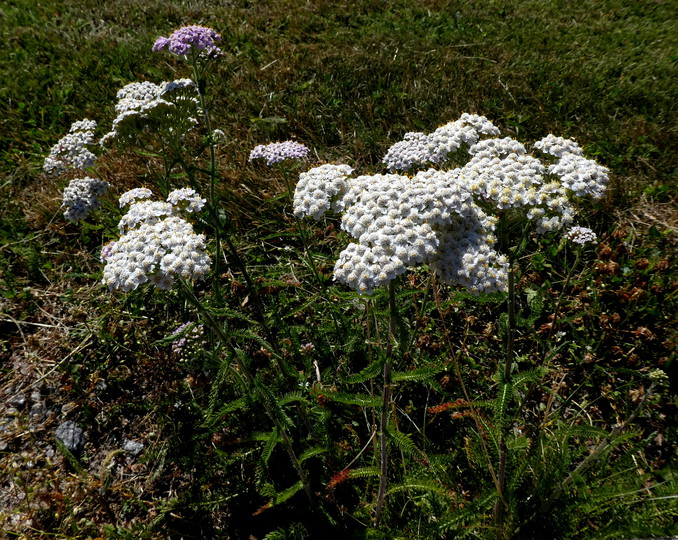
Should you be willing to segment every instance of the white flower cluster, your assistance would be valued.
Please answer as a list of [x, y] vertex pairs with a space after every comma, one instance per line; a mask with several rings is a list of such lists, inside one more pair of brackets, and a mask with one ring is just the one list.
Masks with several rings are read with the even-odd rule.
[[298, 216], [311, 216], [318, 220], [330, 209], [335, 212], [340, 212], [344, 209], [343, 198], [348, 191], [348, 185], [347, 178], [352, 174], [353, 169], [347, 165], [339, 165], [325, 164], [301, 174], [295, 190], [293, 205], [294, 213]]
[[178, 209], [169, 202], [143, 200], [131, 204], [126, 214], [120, 220], [118, 226], [121, 234], [137, 227], [143, 223], [147, 223], [154, 224], [168, 217], [174, 216], [178, 215]]
[[109, 183], [105, 181], [89, 177], [72, 179], [63, 192], [63, 205], [67, 208], [64, 212], [64, 217], [69, 221], [74, 222], [85, 218], [91, 210], [98, 208], [100, 205], [99, 197], [106, 193], [109, 187]]
[[196, 116], [199, 110], [198, 90], [196, 84], [190, 79], [181, 79], [157, 84], [149, 82], [136, 82], [128, 84], [118, 91], [117, 96], [118, 101], [114, 108], [118, 115], [113, 121], [112, 130], [102, 137], [100, 145], [105, 146], [115, 139], [124, 138], [132, 138], [146, 129], [151, 128], [162, 130], [171, 136], [180, 138], [197, 124]]
[[432, 158], [432, 162], [437, 163], [447, 160], [448, 154], [453, 153], [460, 149], [463, 143], [470, 146], [476, 143], [479, 139], [481, 135], [497, 135], [501, 132], [486, 117], [473, 114], [463, 113], [459, 120], [449, 123], [437, 129], [429, 135]]
[[414, 167], [420, 166], [431, 162], [432, 158], [429, 146], [429, 138], [426, 134], [419, 132], [409, 132], [404, 135], [403, 140], [396, 143], [390, 147], [382, 161], [391, 172], [398, 171], [407, 171]]
[[183, 188], [172, 191], [168, 196], [167, 202], [188, 212], [192, 213], [201, 211], [207, 201], [199, 196], [196, 191], [190, 188]]
[[486, 215], [479, 207], [475, 206], [473, 214], [467, 218], [457, 216], [441, 235], [439, 250], [440, 255], [431, 261], [431, 267], [440, 277], [442, 281], [451, 285], [460, 285], [475, 293], [483, 292], [488, 293], [506, 290], [508, 279], [508, 258], [498, 253], [493, 247], [496, 241], [494, 234], [496, 219]]
[[[518, 145], [521, 147], [512, 149], [523, 151], [522, 145], [516, 141], [506, 142], [511, 139], [500, 139], [504, 142], [479, 151], [474, 147], [469, 150], [476, 154], [461, 170], [461, 176], [465, 184], [472, 193], [499, 210], [515, 208], [527, 208], [526, 217], [536, 221], [537, 232], [541, 233], [556, 230], [572, 222], [574, 211], [563, 186], [557, 182], [543, 182], [547, 171], [543, 164], [535, 158], [529, 155], [512, 152], [502, 158], [496, 156], [492, 157], [492, 152], [497, 152], [501, 155], [506, 154], [506, 150]], [[491, 141], [484, 141], [478, 145], [486, 146]]]
[[583, 245], [587, 243], [592, 243], [597, 241], [597, 236], [595, 232], [589, 228], [577, 226], [571, 228], [565, 233], [565, 237], [571, 241], [578, 244]]
[[600, 199], [604, 194], [608, 180], [608, 169], [598, 164], [594, 160], [589, 160], [579, 155], [565, 152], [558, 162], [549, 167], [549, 173], [559, 176], [564, 187], [573, 192], [579, 197], [591, 196], [595, 199]]
[[575, 141], [550, 134], [539, 141], [536, 142], [534, 146], [541, 151], [559, 158], [566, 154], [582, 155], [583, 151]]
[[464, 147], [470, 159], [463, 166], [446, 170], [428, 169], [410, 177], [394, 174], [351, 177], [352, 169], [345, 165], [325, 165], [301, 174], [294, 201], [295, 214], [318, 218], [328, 211], [343, 212], [342, 227], [355, 240], [340, 255], [334, 267], [334, 278], [361, 292], [369, 293], [417, 264], [426, 263], [447, 283], [463, 286], [474, 292], [492, 292], [506, 290], [508, 275], [508, 258], [495, 250], [495, 229], [498, 219], [487, 211], [503, 215], [510, 211], [535, 222], [537, 233], [556, 231], [573, 222], [575, 212], [572, 198], [587, 195], [597, 198], [602, 196], [607, 180], [607, 169], [581, 156], [581, 150], [575, 142], [550, 135], [535, 145], [539, 150], [557, 157], [558, 161], [549, 165], [528, 154], [523, 144], [511, 138], [498, 138], [499, 131], [486, 117], [464, 114], [459, 120], [446, 124], [429, 135], [413, 132], [391, 147], [383, 161], [391, 171], [408, 169], [428, 163], [440, 164]]
[[390, 147], [382, 161], [390, 171], [406, 171], [413, 167], [420, 166], [430, 163], [439, 163], [447, 160], [450, 153], [454, 153], [461, 148], [462, 144], [473, 145], [478, 141], [481, 135], [498, 135], [499, 131], [486, 117], [464, 113], [459, 120], [446, 124], [428, 135], [417, 132], [411, 132], [406, 134], [403, 140]]
[[150, 198], [153, 194], [151, 190], [147, 188], [135, 188], [128, 191], [123, 194], [119, 199], [119, 203], [120, 209], [135, 202], [141, 200]]
[[505, 157], [511, 154], [522, 155], [526, 154], [526, 150], [523, 144], [509, 137], [504, 138], [486, 139], [473, 144], [467, 152], [478, 159], [500, 157]]
[[[149, 281], [159, 288], [167, 290], [171, 289], [177, 276], [185, 279], [194, 278], [204, 278], [210, 269], [211, 261], [206, 252], [205, 237], [195, 233], [191, 224], [181, 217], [181, 208], [169, 202], [160, 201], [134, 200], [146, 192], [138, 191], [134, 195], [124, 194], [120, 199], [126, 201], [123, 206], [131, 202], [128, 212], [121, 220], [119, 226], [121, 233], [120, 239], [106, 246], [106, 253], [102, 248], [102, 259], [106, 262], [102, 282], [111, 289], [121, 289], [126, 292], [136, 289], [140, 285]], [[185, 201], [184, 194], [171, 192], [167, 200], [176, 200], [180, 203]]]
[[351, 187], [343, 200], [347, 208], [342, 219], [342, 228], [359, 241], [350, 245], [341, 254], [335, 266], [334, 278], [347, 284], [358, 291], [369, 293], [375, 288], [390, 281], [409, 267], [434, 260], [439, 254], [440, 231], [445, 230], [456, 216], [471, 216], [476, 208], [470, 193], [462, 188], [457, 181], [458, 170], [444, 172], [431, 169], [419, 173], [413, 178], [392, 174], [384, 175], [360, 176], [351, 182]]
[[84, 119], [73, 123], [67, 134], [52, 147], [49, 154], [45, 159], [43, 166], [43, 170], [48, 174], [56, 176], [61, 174], [70, 169], [77, 169], [82, 170], [91, 167], [95, 164], [96, 156], [85, 147], [92, 144], [94, 139], [94, 131], [96, 128], [96, 121]]

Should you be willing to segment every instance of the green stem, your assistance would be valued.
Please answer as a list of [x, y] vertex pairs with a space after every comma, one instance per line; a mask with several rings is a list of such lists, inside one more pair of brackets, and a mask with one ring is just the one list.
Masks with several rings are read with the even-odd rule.
[[[497, 483], [498, 499], [495, 505], [494, 512], [496, 528], [496, 539], [504, 538], [504, 515], [507, 505], [505, 494], [506, 466], [507, 457], [506, 428], [500, 425], [501, 433], [499, 447], [500, 454], [499, 459]], [[514, 354], [515, 322], [515, 294], [514, 261], [512, 257], [509, 262], [508, 279], [508, 297], [507, 301], [508, 321], [506, 355], [502, 380], [505, 385], [510, 381]]]
[[214, 210], [212, 219], [216, 220], [215, 233], [216, 250], [215, 257], [215, 273], [214, 288], [216, 296], [220, 301], [222, 298], [220, 286], [221, 246], [220, 238], [221, 232], [221, 226], [220, 219], [217, 208], [217, 203], [215, 193], [215, 187], [218, 168], [214, 142], [212, 139], [212, 129], [210, 113], [206, 104], [205, 93], [206, 84], [198, 64], [198, 53], [192, 49], [191, 52], [190, 62], [195, 82], [198, 88], [198, 96], [201, 110], [204, 116], [207, 133], [210, 156], [210, 162], [208, 171], [209, 177], [209, 193], [210, 205]]
[[[519, 242], [510, 252], [509, 257], [507, 310], [508, 320], [506, 352], [502, 377], [499, 381], [504, 384], [509, 384], [513, 365], [516, 321], [515, 312], [516, 308], [515, 281], [516, 262], [525, 242], [528, 227], [524, 227]], [[506, 477], [506, 467], [508, 450], [506, 440], [509, 426], [500, 425], [499, 458], [497, 484], [497, 492], [498, 498], [495, 504], [494, 513], [497, 540], [503, 539], [506, 535], [505, 524], [505, 512], [508, 508], [505, 491]], [[502, 240], [504, 245], [508, 250], [509, 240], [509, 224], [502, 219]]]
[[[449, 332], [445, 329], [444, 334], [445, 340], [451, 359], [456, 377], [459, 383], [477, 429], [482, 450], [487, 465], [494, 484], [498, 491], [498, 480], [485, 439], [486, 429], [480, 419], [480, 415], [473, 403], [461, 372], [458, 355], [456, 354], [452, 345]], [[444, 328], [447, 326], [437, 283], [433, 275], [434, 281], [432, 287], [434, 300]], [[469, 333], [469, 327], [467, 323], [460, 349], [462, 351], [466, 350], [466, 343]]]
[[384, 366], [383, 377], [384, 378], [380, 424], [380, 481], [374, 522], [376, 527], [379, 525], [384, 505], [387, 485], [388, 462], [387, 433], [388, 412], [390, 407], [391, 399], [391, 371], [392, 367], [391, 360], [394, 342], [396, 342], [397, 310], [395, 290], [395, 282], [393, 279], [389, 284], [388, 288], [389, 294], [389, 326], [388, 341]]
[[577, 248], [576, 251], [575, 261], [571, 266], [568, 272], [564, 286], [558, 298], [548, 336], [547, 337], [546, 343], [550, 343], [552, 337], [556, 326], [557, 319], [563, 298], [565, 295], [574, 272], [579, 263], [581, 255], [581, 248]]

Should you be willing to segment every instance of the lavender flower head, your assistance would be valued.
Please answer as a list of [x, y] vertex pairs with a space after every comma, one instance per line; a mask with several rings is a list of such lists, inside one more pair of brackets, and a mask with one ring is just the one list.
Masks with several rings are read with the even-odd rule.
[[566, 232], [565, 237], [571, 241], [578, 244], [583, 245], [587, 243], [591, 243], [596, 242], [597, 236], [595, 232], [589, 228], [577, 226], [571, 228]]
[[264, 145], [258, 145], [252, 150], [249, 157], [249, 161], [256, 159], [265, 159], [267, 164], [270, 165], [281, 162], [287, 159], [302, 159], [307, 157], [310, 151], [306, 146], [295, 141], [287, 140], [289, 141], [271, 143]]
[[112, 256], [115, 244], [115, 241], [110, 241], [102, 246], [100, 254], [100, 262], [105, 263]]
[[196, 325], [192, 323], [184, 323], [174, 330], [171, 335], [174, 336], [181, 336], [172, 343], [172, 353], [179, 357], [183, 356], [187, 353], [193, 352], [192, 349], [199, 345], [203, 338], [204, 333], [204, 329], [203, 325]]
[[191, 26], [186, 26], [174, 31], [169, 37], [159, 37], [156, 41], [152, 48], [153, 52], [158, 52], [167, 49], [171, 53], [182, 56], [190, 54], [191, 49], [197, 50], [202, 58], [208, 58], [218, 56], [222, 53], [221, 49], [216, 46], [217, 42], [221, 41], [221, 36], [210, 28], [198, 25]]

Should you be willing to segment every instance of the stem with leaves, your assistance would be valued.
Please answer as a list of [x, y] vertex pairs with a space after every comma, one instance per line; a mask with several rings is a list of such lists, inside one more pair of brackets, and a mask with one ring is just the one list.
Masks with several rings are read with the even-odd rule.
[[395, 290], [395, 283], [392, 279], [388, 286], [389, 298], [389, 328], [383, 374], [383, 385], [382, 404], [380, 422], [380, 481], [376, 507], [374, 523], [378, 527], [380, 520], [384, 505], [387, 485], [388, 463], [387, 434], [388, 412], [390, 408], [391, 398], [391, 375], [392, 365], [391, 361], [394, 343], [398, 346], [397, 336], [397, 308]]
[[181, 291], [187, 300], [194, 306], [211, 329], [215, 332], [236, 362], [239, 371], [245, 378], [250, 389], [254, 389], [267, 414], [280, 434], [289, 457], [301, 481], [308, 498], [312, 501], [312, 493], [309, 480], [300, 463], [293, 448], [289, 437], [282, 423], [268, 402], [267, 396], [258, 386], [254, 377], [242, 358], [231, 339], [202, 304], [187, 284], [181, 279]]

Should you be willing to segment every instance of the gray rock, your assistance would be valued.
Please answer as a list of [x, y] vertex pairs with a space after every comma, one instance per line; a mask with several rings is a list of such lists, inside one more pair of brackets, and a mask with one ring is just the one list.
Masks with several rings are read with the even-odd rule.
[[35, 402], [31, 407], [29, 414], [29, 420], [31, 424], [40, 423], [44, 419], [47, 414], [47, 410], [45, 406], [42, 402]]
[[9, 399], [7, 403], [12, 407], [18, 410], [20, 410], [24, 408], [26, 404], [26, 396], [23, 394], [18, 394], [13, 396]]
[[57, 428], [55, 435], [64, 445], [70, 452], [77, 453], [83, 449], [85, 441], [84, 439], [83, 430], [74, 422], [70, 421], [66, 421]]
[[124, 439], [122, 449], [134, 457], [136, 457], [143, 451], [144, 445], [141, 443], [135, 441]]

